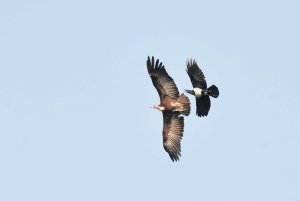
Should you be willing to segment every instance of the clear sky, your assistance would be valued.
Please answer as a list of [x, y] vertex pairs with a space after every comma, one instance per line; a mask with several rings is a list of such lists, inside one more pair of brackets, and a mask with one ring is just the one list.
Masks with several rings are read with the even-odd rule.
[[[100, 201], [120, 200], [141, 201], [165, 200], [241, 201], [300, 201], [300, 97], [299, 93], [300, 53], [299, 3], [295, 1], [240, 1], [234, 0], [220, 1], [95, 1], [47, 0], [43, 1], [27, 0], [0, 1], [0, 200], [7, 201]], [[162, 147], [162, 114], [148, 107], [160, 102], [146, 70], [146, 58], [153, 55], [161, 60], [181, 91], [192, 87], [185, 70], [186, 58], [195, 58], [205, 74], [209, 85], [214, 84], [219, 87], [220, 95], [218, 99], [212, 99], [212, 106], [208, 118], [198, 118], [195, 114], [195, 100], [191, 96], [192, 108], [191, 115], [185, 119], [185, 130], [182, 142], [182, 159], [174, 164]]]

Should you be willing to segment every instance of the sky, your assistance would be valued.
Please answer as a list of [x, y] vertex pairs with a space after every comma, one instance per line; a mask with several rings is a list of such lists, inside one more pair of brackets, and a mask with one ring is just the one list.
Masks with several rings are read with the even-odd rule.
[[[300, 96], [298, 92], [300, 68], [299, 54], [300, 50], [299, 1], [257, 1], [218, 0], [206, 1], [143, 1], [47, 0], [43, 1], [27, 0], [0, 1], [0, 201], [59, 201], [138, 200], [151, 201], [155, 200], [256, 201], [300, 201], [300, 195], [300, 106]], [[182, 142], [182, 156], [179, 162], [172, 162], [162, 146], [162, 113], [148, 107], [159, 103], [159, 98], [146, 69], [146, 56], [154, 56], [162, 61], [170, 75], [175, 81], [180, 92], [192, 87], [185, 70], [185, 63], [188, 58], [195, 58], [207, 78], [208, 85], [216, 84], [220, 92], [219, 98], [211, 100], [212, 104], [208, 117], [200, 118], [195, 115], [195, 98], [190, 96], [192, 108], [190, 116], [185, 118], [184, 136]]]

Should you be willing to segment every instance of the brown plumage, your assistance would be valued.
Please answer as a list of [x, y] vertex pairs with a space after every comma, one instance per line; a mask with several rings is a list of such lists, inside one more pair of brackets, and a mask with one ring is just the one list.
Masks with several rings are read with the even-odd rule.
[[179, 160], [179, 156], [181, 156], [181, 140], [183, 136], [184, 126], [184, 118], [183, 116], [179, 116], [179, 113], [175, 112], [171, 112], [165, 111], [163, 113], [164, 126], [163, 124], [163, 144], [165, 151], [167, 151], [172, 161], [176, 161]]
[[183, 135], [184, 121], [184, 117], [178, 115], [182, 115], [188, 116], [190, 112], [190, 102], [187, 96], [183, 94], [179, 95], [178, 89], [173, 79], [167, 73], [164, 66], [158, 59], [155, 61], [154, 57], [148, 57], [147, 64], [148, 73], [152, 80], [153, 85], [157, 89], [160, 99], [160, 104], [153, 107], [163, 112], [164, 125], [163, 132], [163, 142], [164, 148], [169, 154], [172, 161], [177, 161], [181, 155], [181, 140]]

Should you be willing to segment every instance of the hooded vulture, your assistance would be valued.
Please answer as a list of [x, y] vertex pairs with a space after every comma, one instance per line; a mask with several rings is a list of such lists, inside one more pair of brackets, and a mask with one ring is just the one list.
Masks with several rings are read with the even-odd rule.
[[189, 116], [190, 110], [190, 102], [187, 96], [183, 94], [179, 95], [177, 87], [174, 81], [168, 74], [163, 64], [157, 59], [156, 61], [153, 56], [152, 58], [148, 57], [147, 62], [146, 62], [149, 75], [152, 81], [152, 82], [158, 93], [160, 98], [160, 104], [154, 105], [153, 108], [157, 109], [162, 112], [163, 116], [163, 145], [165, 150], [169, 155], [172, 161], [178, 161], [181, 154], [181, 140], [183, 135], [184, 127], [184, 117], [179, 115]]

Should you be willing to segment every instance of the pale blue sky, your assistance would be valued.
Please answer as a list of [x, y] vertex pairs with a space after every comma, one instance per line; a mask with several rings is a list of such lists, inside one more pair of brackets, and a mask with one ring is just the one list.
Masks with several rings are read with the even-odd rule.
[[[0, 201], [83, 201], [114, 200], [147, 201], [160, 200], [247, 201], [300, 201], [300, 109], [299, 105], [300, 43], [299, 12], [300, 4], [295, 1], [168, 1], [69, 1], [65, 0], [0, 1]], [[195, 101], [191, 96], [192, 106], [191, 115], [185, 119], [185, 130], [182, 145], [182, 159], [174, 164], [162, 147], [162, 114], [148, 107], [159, 102], [158, 95], [148, 76], [145, 63], [148, 55], [161, 59], [180, 90], [192, 87], [185, 70], [186, 58], [195, 58], [205, 73], [208, 84], [216, 84], [220, 91], [220, 98], [212, 100], [211, 110], [207, 118], [198, 118], [195, 114]]]

